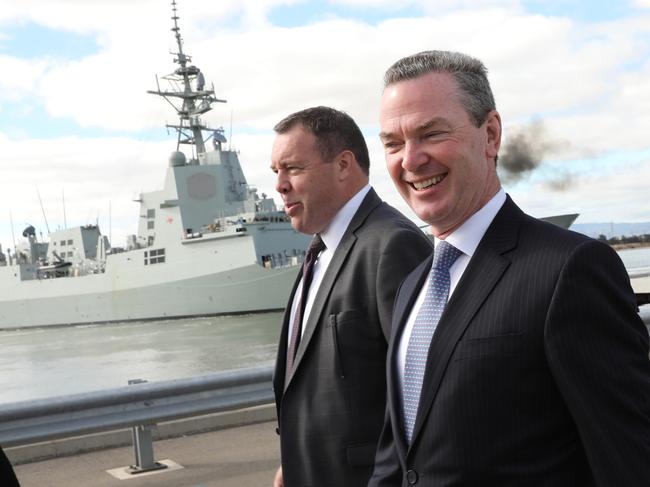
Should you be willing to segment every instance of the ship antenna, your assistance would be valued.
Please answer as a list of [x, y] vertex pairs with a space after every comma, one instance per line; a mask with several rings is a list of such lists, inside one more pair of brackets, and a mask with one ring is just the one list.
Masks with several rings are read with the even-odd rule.
[[46, 228], [49, 236], [50, 232], [48, 222], [46, 216], [42, 202], [41, 196], [39, 191], [37, 186], [36, 189], [39, 201], [43, 215], [46, 226]]
[[67, 229], [67, 224], [66, 211], [65, 202], [64, 189], [62, 189], [62, 201], [63, 209], [64, 225], [64, 229]]
[[233, 116], [233, 111], [231, 108], [230, 120], [229, 137], [228, 142], [229, 140], [229, 145], [228, 149], [229, 151], [231, 150], [232, 142], [232, 134]]
[[[172, 86], [172, 90], [166, 91], [161, 90], [159, 84], [157, 91], [148, 91], [148, 93], [159, 95], [166, 99], [175, 109], [179, 118], [179, 124], [166, 124], [167, 128], [173, 128], [178, 132], [177, 145], [177, 151], [182, 143], [192, 146], [192, 154], [200, 155], [206, 152], [205, 141], [202, 131], [212, 131], [214, 135], [218, 130], [212, 129], [201, 122], [200, 116], [212, 109], [212, 103], [225, 101], [215, 97], [213, 89], [206, 89], [204, 76], [200, 69], [191, 63], [192, 58], [183, 51], [183, 42], [178, 21], [179, 19], [176, 0], [171, 0], [173, 25], [172, 30], [176, 39], [177, 51], [173, 61], [180, 66], [173, 73], [164, 77]], [[171, 99], [178, 100], [174, 103]]]
[[14, 227], [12, 214], [11, 209], [9, 212], [11, 228], [13, 245], [14, 249], [14, 255], [18, 254], [17, 253], [17, 248], [15, 238]]

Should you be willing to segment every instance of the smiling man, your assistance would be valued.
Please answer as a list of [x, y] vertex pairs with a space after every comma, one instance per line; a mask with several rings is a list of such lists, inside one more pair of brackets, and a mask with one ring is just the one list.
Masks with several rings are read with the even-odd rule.
[[382, 101], [381, 137], [385, 150], [388, 170], [399, 192], [420, 218], [431, 225], [434, 235], [442, 238], [452, 232], [490, 200], [500, 190], [495, 161], [500, 142], [501, 130], [500, 118], [496, 110], [481, 109], [474, 119], [454, 96], [456, 83], [451, 74], [444, 75], [430, 74], [425, 80], [417, 78], [403, 81], [397, 86], [391, 86]]
[[314, 107], [290, 115], [276, 125], [277, 136], [272, 150], [272, 168], [277, 177], [276, 185], [295, 230], [315, 235], [285, 312], [274, 377], [274, 382], [281, 446], [281, 464], [274, 482], [275, 487], [365, 487], [372, 472], [378, 438], [382, 427], [385, 404], [385, 361], [393, 301], [399, 283], [432, 249], [430, 242], [415, 225], [380, 199], [368, 183], [369, 159], [364, 138], [356, 123], [345, 113], [326, 107]]
[[419, 485], [424, 487], [467, 486], [644, 486], [650, 478], [650, 371], [647, 331], [639, 317], [626, 271], [615, 252], [607, 245], [525, 215], [501, 188], [495, 167], [501, 138], [501, 124], [483, 63], [465, 54], [431, 50], [402, 59], [387, 70], [380, 111], [381, 134], [388, 170], [397, 189], [416, 214], [429, 224], [436, 239], [434, 255], [423, 262], [400, 286], [393, 313], [392, 333], [387, 358], [388, 411], [370, 487]]

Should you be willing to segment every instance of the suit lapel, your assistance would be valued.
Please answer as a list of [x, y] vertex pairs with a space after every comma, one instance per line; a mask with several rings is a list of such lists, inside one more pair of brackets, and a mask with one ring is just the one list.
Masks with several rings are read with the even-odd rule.
[[395, 375], [397, 370], [396, 358], [399, 345], [399, 339], [402, 335], [404, 327], [419, 293], [426, 280], [432, 264], [433, 254], [419, 265], [404, 281], [398, 291], [399, 299], [396, 300], [392, 321], [391, 336], [387, 353], [387, 400], [391, 404], [389, 409], [393, 428], [393, 436], [401, 458], [406, 456], [407, 447], [402, 426], [401, 407], [401, 391]]
[[472, 319], [503, 275], [511, 262], [503, 255], [515, 247], [520, 224], [523, 214], [509, 196], [485, 234], [449, 301], [436, 329], [430, 346], [417, 415], [414, 427], [412, 444], [414, 444], [433, 403], [451, 356], [458, 342]]
[[289, 323], [291, 316], [291, 311], [293, 302], [297, 288], [302, 278], [302, 265], [294, 284], [284, 313], [276, 360], [273, 379], [273, 385], [276, 397], [277, 403], [286, 387], [285, 380], [286, 360], [288, 344]]
[[293, 370], [285, 387], [287, 388], [300, 365], [318, 326], [322, 321], [322, 315], [337, 278], [357, 239], [355, 232], [364, 222], [368, 216], [382, 201], [371, 188], [353, 217], [344, 234], [322, 279], [308, 318], [307, 322], [303, 323], [304, 331], [297, 350]]

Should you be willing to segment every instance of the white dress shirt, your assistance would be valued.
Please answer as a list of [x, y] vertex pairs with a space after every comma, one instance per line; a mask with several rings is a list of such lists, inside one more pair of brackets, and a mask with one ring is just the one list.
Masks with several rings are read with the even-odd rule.
[[[304, 334], [306, 324], [310, 314], [316, 295], [326, 271], [339, 244], [352, 219], [358, 210], [363, 200], [372, 187], [368, 184], [352, 197], [337, 213], [325, 230], [320, 233], [321, 238], [326, 246], [326, 249], [320, 253], [314, 265], [311, 284], [308, 293], [303, 317], [301, 333]], [[297, 287], [292, 304], [288, 334], [288, 340], [290, 340], [295, 315], [302, 291], [303, 281], [302, 279]]]
[[[450, 268], [450, 282], [449, 299], [468, 265], [486, 231], [505, 202], [506, 198], [505, 191], [501, 188], [480, 210], [475, 213], [444, 240], [463, 252]], [[406, 355], [409, 341], [417, 315], [423, 303], [431, 275], [431, 271], [425, 281], [413, 306], [400, 338], [397, 353], [397, 375], [399, 390], [402, 390]], [[435, 237], [434, 242], [435, 248], [441, 241]]]

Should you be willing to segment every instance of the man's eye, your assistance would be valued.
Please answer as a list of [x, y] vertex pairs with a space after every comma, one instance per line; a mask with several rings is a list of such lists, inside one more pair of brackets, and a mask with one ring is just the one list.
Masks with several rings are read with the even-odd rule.
[[397, 142], [393, 141], [388, 141], [383, 144], [385, 150], [394, 150], [398, 148], [401, 144]]

